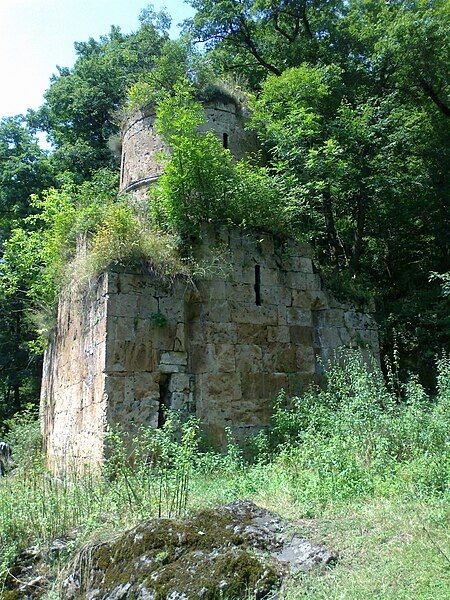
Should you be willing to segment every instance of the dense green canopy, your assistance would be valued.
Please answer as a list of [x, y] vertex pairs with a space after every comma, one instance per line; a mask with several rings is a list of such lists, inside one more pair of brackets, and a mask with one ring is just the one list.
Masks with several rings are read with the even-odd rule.
[[[197, 13], [185, 23], [182, 41], [168, 40], [168, 15], [145, 9], [137, 32], [125, 36], [116, 26], [99, 40], [76, 43], [77, 59], [73, 68], [58, 68], [40, 110], [0, 122], [0, 239], [2, 255], [0, 286], [0, 415], [13, 412], [29, 399], [36, 399], [39, 361], [36, 351], [34, 316], [57, 290], [58, 274], [74, 256], [77, 234], [96, 239], [105, 228], [117, 236], [137, 226], [136, 217], [115, 195], [119, 125], [124, 115], [149, 101], [160, 107], [160, 129], [174, 148], [174, 156], [151, 204], [138, 217], [147, 219], [144, 230], [156, 226], [191, 242], [203, 220], [273, 228], [312, 241], [324, 277], [339, 295], [357, 299], [375, 298], [385, 354], [397, 344], [403, 369], [420, 369], [429, 384], [431, 359], [449, 342], [448, 300], [440, 283], [448, 281], [449, 106], [449, 48], [450, 14], [448, 1], [317, 0], [187, 0]], [[203, 116], [193, 97], [218, 87], [250, 106], [250, 125], [259, 135], [266, 166], [260, 167], [261, 159], [234, 164], [211, 136], [200, 136], [194, 131]], [[53, 146], [50, 154], [41, 151], [33, 134], [38, 130], [46, 132]], [[142, 239], [138, 251], [150, 246]]]

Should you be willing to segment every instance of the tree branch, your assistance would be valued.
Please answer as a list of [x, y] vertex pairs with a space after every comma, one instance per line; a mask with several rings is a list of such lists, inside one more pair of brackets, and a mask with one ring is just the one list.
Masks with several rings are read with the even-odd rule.
[[247, 25], [244, 18], [239, 19], [241, 27], [240, 29], [243, 40], [249, 50], [259, 63], [270, 72], [278, 76], [281, 75], [281, 71], [277, 68], [269, 63], [262, 57], [257, 48], [252, 38]]
[[306, 10], [305, 10], [302, 16], [302, 20], [307, 36], [311, 39], [313, 39], [313, 34], [310, 25], [309, 21], [306, 14]]
[[336, 267], [338, 263], [338, 250], [339, 242], [335, 223], [334, 219], [332, 198], [329, 190], [325, 190], [322, 196], [322, 207], [325, 223], [325, 227], [330, 256], [330, 260], [333, 266]]
[[419, 77], [418, 80], [420, 86], [424, 92], [433, 102], [437, 107], [445, 116], [450, 117], [450, 107], [445, 104], [438, 96], [438, 95], [431, 85], [422, 77]]
[[[298, 36], [300, 23], [300, 19], [299, 15], [295, 16], [296, 20], [292, 33], [287, 32], [280, 26], [278, 21], [279, 15], [278, 11], [274, 13], [273, 19], [274, 25], [274, 29], [292, 43], [293, 43]], [[294, 15], [289, 15], [292, 16]]]

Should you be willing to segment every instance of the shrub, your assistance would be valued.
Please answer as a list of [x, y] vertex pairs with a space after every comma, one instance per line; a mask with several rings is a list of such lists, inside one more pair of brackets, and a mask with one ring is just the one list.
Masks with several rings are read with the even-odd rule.
[[450, 461], [448, 449], [448, 432], [450, 428], [450, 395], [449, 391], [450, 365], [447, 358], [438, 361], [439, 385], [435, 398], [430, 398], [414, 376], [401, 388], [401, 399], [389, 389], [377, 366], [367, 367], [358, 352], [347, 352], [341, 356], [341, 361], [331, 366], [326, 375], [326, 387], [322, 390], [311, 390], [303, 396], [287, 401], [283, 392], [277, 397], [269, 430], [261, 433], [253, 444], [254, 451], [261, 452], [259, 460], [281, 460], [292, 474], [293, 494], [323, 502], [374, 493], [390, 493], [393, 489], [412, 493], [443, 494], [447, 489], [450, 471]]
[[39, 314], [37, 320], [45, 327], [52, 326], [52, 319], [41, 317], [41, 313], [53, 315], [59, 293], [63, 290], [71, 292], [82, 292], [90, 280], [114, 263], [144, 261], [156, 275], [163, 277], [171, 277], [180, 272], [187, 273], [187, 264], [180, 259], [177, 249], [178, 242], [175, 236], [150, 228], [148, 211], [133, 208], [126, 197], [117, 197], [117, 175], [107, 170], [101, 170], [91, 180], [80, 185], [69, 182], [64, 183], [60, 189], [49, 189], [33, 200], [37, 213], [26, 219], [26, 225], [13, 231], [10, 239], [6, 242], [4, 260], [1, 266], [0, 286], [6, 294], [13, 295], [21, 288], [23, 282], [28, 282], [27, 296], [30, 309]]
[[206, 121], [204, 111], [200, 103], [194, 100], [194, 91], [187, 81], [181, 80], [175, 87], [175, 94], [167, 96], [158, 103], [156, 126], [163, 139], [171, 149], [164, 173], [151, 191], [151, 209], [154, 222], [157, 226], [176, 233], [187, 239], [198, 236], [203, 223], [234, 225], [279, 231], [287, 227], [283, 217], [282, 200], [286, 195], [276, 178], [270, 176], [266, 169], [246, 161], [235, 163], [229, 150], [223, 148], [220, 141], [212, 131], [201, 133], [198, 128]]
[[169, 278], [181, 273], [188, 274], [187, 263], [180, 259], [177, 248], [177, 239], [172, 236], [150, 228], [148, 223], [138, 218], [132, 209], [126, 204], [118, 204], [111, 207], [97, 227], [91, 241], [87, 257], [87, 263], [91, 271], [89, 275], [91, 277], [100, 273], [113, 263], [122, 263], [144, 260], [156, 275]]
[[29, 403], [22, 411], [18, 412], [11, 418], [5, 421], [3, 431], [0, 429], [0, 437], [10, 444], [13, 451], [13, 456], [14, 462], [22, 468], [28, 469], [40, 461], [40, 454], [42, 447], [42, 442], [39, 421], [37, 417], [37, 407]]

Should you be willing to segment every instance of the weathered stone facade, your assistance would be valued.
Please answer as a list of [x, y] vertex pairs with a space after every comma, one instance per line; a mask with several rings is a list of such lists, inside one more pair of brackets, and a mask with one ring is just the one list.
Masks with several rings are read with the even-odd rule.
[[[44, 436], [49, 463], [56, 470], [75, 460], [77, 465], [102, 463], [105, 452], [104, 443], [107, 429], [117, 426], [131, 432], [142, 424], [157, 427], [164, 422], [165, 407], [197, 415], [205, 431], [218, 446], [224, 445], [226, 428], [230, 428], [239, 439], [268, 423], [273, 399], [282, 387], [290, 396], [299, 393], [310, 383], [320, 378], [324, 363], [342, 346], [357, 347], [377, 358], [379, 354], [377, 330], [372, 317], [336, 300], [323, 286], [307, 247], [265, 233], [222, 230], [206, 234], [199, 252], [207, 255], [212, 247], [222, 246], [229, 258], [226, 273], [194, 283], [178, 277], [169, 285], [146, 273], [135, 270], [110, 271], [103, 274], [82, 301], [61, 299], [57, 325], [45, 357], [41, 402]], [[128, 121], [123, 132], [121, 190], [132, 192], [139, 199], [143, 198], [148, 185], [161, 174], [158, 152], [165, 147], [154, 131], [154, 115], [142, 111]], [[213, 129], [236, 158], [240, 158], [251, 144], [238, 109], [233, 102], [223, 99], [206, 105], [208, 123], [204, 129]]]
[[205, 248], [220, 243], [229, 249], [230, 266], [228, 275], [210, 280], [201, 280], [195, 285], [183, 279], [176, 280], [169, 286], [142, 272], [111, 271], [103, 275], [83, 307], [61, 301], [55, 337], [46, 355], [42, 396], [45, 419], [45, 436], [50, 464], [57, 466], [74, 456], [81, 463], [96, 463], [102, 461], [104, 435], [108, 427], [118, 426], [129, 431], [144, 423], [155, 427], [162, 424], [166, 407], [197, 415], [207, 433], [216, 444], [223, 445], [226, 426], [239, 438], [269, 422], [273, 397], [282, 388], [290, 395], [298, 394], [321, 374], [320, 359], [327, 360], [333, 351], [342, 346], [359, 347], [365, 352], [378, 356], [378, 337], [375, 323], [371, 317], [339, 303], [325, 290], [306, 249], [290, 241], [281, 242], [266, 234], [250, 235], [237, 231], [223, 231], [205, 242]]
[[[137, 112], [125, 122], [122, 131], [122, 155], [120, 185], [121, 190], [142, 194], [146, 194], [146, 187], [154, 181], [162, 174], [164, 163], [161, 156], [170, 151], [156, 132], [155, 125], [156, 115], [152, 109], [144, 109]], [[205, 109], [206, 123], [199, 128], [203, 132], [212, 130], [229, 150], [236, 159], [242, 158], [247, 151], [255, 148], [255, 140], [253, 135], [245, 131], [243, 115], [235, 102], [223, 96], [221, 99], [205, 103]]]
[[104, 395], [105, 375], [104, 371], [106, 344], [107, 275], [103, 275], [96, 283], [95, 288], [83, 302], [71, 302], [61, 299], [58, 309], [57, 324], [44, 356], [43, 373], [41, 392], [41, 422], [49, 465], [55, 468], [64, 467], [69, 457], [76, 457], [84, 463], [100, 460], [103, 455], [103, 437], [106, 425], [106, 404]]

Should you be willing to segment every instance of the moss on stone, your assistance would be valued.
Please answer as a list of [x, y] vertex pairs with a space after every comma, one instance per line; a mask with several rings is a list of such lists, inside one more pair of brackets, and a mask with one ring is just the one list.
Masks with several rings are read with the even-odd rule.
[[250, 551], [240, 548], [231, 548], [216, 555], [204, 553], [200, 555], [196, 552], [192, 552], [169, 564], [163, 569], [159, 571], [156, 578], [150, 576], [145, 579], [144, 586], [156, 594], [155, 600], [165, 600], [174, 591], [184, 592], [190, 598], [199, 597], [200, 592], [203, 600], [214, 600], [220, 598], [225, 594], [229, 597], [243, 598], [248, 591], [266, 594], [279, 583], [280, 576], [274, 567], [268, 566], [265, 560]]
[[5, 600], [19, 600], [23, 597], [22, 593], [18, 590], [10, 590], [8, 591], [3, 591], [2, 594], [2, 599]]
[[246, 503], [240, 503], [239, 509], [231, 510], [227, 507], [211, 510], [205, 510], [188, 520], [155, 519], [140, 525], [111, 542], [85, 548], [79, 556], [74, 577], [79, 583], [77, 592], [65, 594], [66, 599], [84, 598], [89, 591], [95, 589], [100, 590], [99, 599], [106, 599], [111, 592], [121, 586], [129, 586], [123, 598], [139, 597], [139, 590], [145, 590], [154, 595], [155, 600], [165, 600], [176, 592], [185, 594], [189, 598], [201, 598], [205, 600], [215, 600], [224, 596], [241, 598], [250, 592], [263, 599], [279, 583], [284, 572], [279, 563], [264, 554], [264, 543], [256, 551], [251, 548], [244, 532], [255, 516]]

